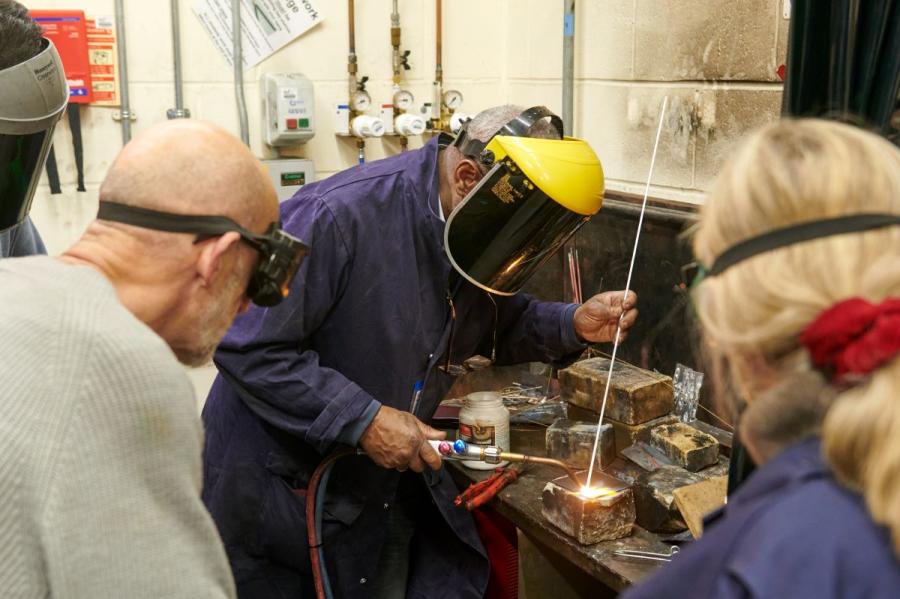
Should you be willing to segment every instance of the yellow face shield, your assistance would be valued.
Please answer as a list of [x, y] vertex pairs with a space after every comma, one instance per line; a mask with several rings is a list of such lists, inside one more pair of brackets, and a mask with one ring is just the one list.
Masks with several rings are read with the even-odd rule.
[[586, 141], [570, 138], [557, 140], [497, 135], [484, 149], [494, 156], [494, 165], [450, 215], [445, 230], [445, 247], [452, 264], [461, 275], [480, 288], [499, 295], [512, 295], [518, 292], [537, 269], [545, 262], [586, 222], [601, 208], [605, 179], [599, 160]]

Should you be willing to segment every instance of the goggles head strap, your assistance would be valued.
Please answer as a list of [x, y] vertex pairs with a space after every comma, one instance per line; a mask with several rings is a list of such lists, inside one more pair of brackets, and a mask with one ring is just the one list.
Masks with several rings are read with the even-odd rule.
[[198, 236], [197, 242], [230, 232], [237, 232], [243, 240], [261, 254], [250, 280], [247, 294], [254, 303], [263, 306], [274, 306], [287, 296], [288, 288], [304, 256], [309, 253], [309, 248], [300, 240], [283, 231], [276, 222], [269, 225], [266, 234], [257, 234], [243, 227], [228, 217], [215, 215], [190, 215], [169, 213], [102, 200], [96, 218], [165, 232], [194, 234]]
[[874, 229], [900, 224], [900, 215], [871, 213], [851, 215], [827, 219], [814, 220], [773, 230], [737, 243], [724, 251], [715, 259], [711, 267], [705, 274], [709, 277], [716, 276], [738, 263], [765, 252], [802, 242], [825, 237]]

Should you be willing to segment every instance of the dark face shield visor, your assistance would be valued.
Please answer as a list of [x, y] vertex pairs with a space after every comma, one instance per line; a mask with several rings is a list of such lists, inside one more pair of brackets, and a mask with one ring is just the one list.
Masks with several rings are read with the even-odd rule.
[[8, 135], [0, 134], [0, 232], [16, 226], [22, 222], [30, 211], [35, 189], [41, 176], [41, 171], [50, 148], [53, 128], [32, 134], [16, 135]]
[[191, 215], [168, 213], [101, 200], [97, 218], [150, 229], [175, 233], [190, 233], [198, 235], [197, 242], [230, 232], [238, 232], [243, 241], [259, 252], [259, 258], [253, 270], [246, 292], [247, 297], [256, 304], [263, 307], [275, 306], [289, 295], [290, 286], [304, 258], [309, 252], [309, 247], [301, 241], [282, 230], [277, 223], [272, 223], [264, 234], [258, 234], [244, 228], [228, 217], [211, 215]]
[[587, 144], [579, 140], [550, 140], [529, 138], [497, 137], [487, 146], [498, 158], [494, 165], [449, 217], [445, 230], [445, 247], [452, 264], [461, 275], [480, 288], [499, 295], [512, 295], [518, 292], [539, 267], [547, 261], [601, 207], [603, 188], [603, 179], [601, 165]]
[[37, 55], [22, 63], [0, 71], [0, 231], [14, 227], [22, 222], [29, 213], [35, 189], [52, 142], [52, 133], [67, 103], [68, 93], [61, 62], [54, 46], [45, 39], [43, 50]]

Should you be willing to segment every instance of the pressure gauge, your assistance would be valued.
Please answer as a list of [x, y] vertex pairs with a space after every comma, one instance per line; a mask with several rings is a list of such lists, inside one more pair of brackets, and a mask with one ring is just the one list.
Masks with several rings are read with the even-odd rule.
[[412, 93], [406, 90], [398, 90], [393, 97], [394, 106], [399, 109], [406, 111], [412, 108], [414, 101], [414, 97]]
[[456, 110], [462, 104], [463, 98], [462, 94], [456, 90], [447, 90], [443, 95], [442, 99], [444, 106], [451, 110]]
[[366, 91], [361, 90], [354, 92], [351, 98], [351, 106], [354, 111], [365, 111], [369, 109], [371, 105], [371, 97]]

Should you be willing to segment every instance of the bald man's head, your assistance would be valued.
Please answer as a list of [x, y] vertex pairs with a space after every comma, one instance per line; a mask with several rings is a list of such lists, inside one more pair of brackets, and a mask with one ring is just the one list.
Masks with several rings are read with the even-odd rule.
[[277, 196], [261, 164], [245, 145], [225, 130], [206, 122], [180, 119], [152, 127], [134, 138], [116, 158], [100, 188], [100, 200], [109, 201], [180, 214], [210, 214], [227, 216], [249, 229], [260, 232], [278, 218]]
[[[62, 256], [64, 260], [92, 265], [109, 278], [124, 305], [166, 340], [180, 360], [195, 366], [208, 360], [236, 314], [248, 307], [247, 289], [252, 272], [260, 258], [259, 251], [234, 231], [210, 236], [165, 231], [100, 219], [92, 223], [79, 241]], [[279, 217], [277, 196], [260, 162], [231, 134], [211, 124], [189, 120], [178, 120], [152, 127], [127, 144], [112, 165], [100, 189], [100, 200], [174, 214], [223, 216], [256, 233], [264, 233]]]

